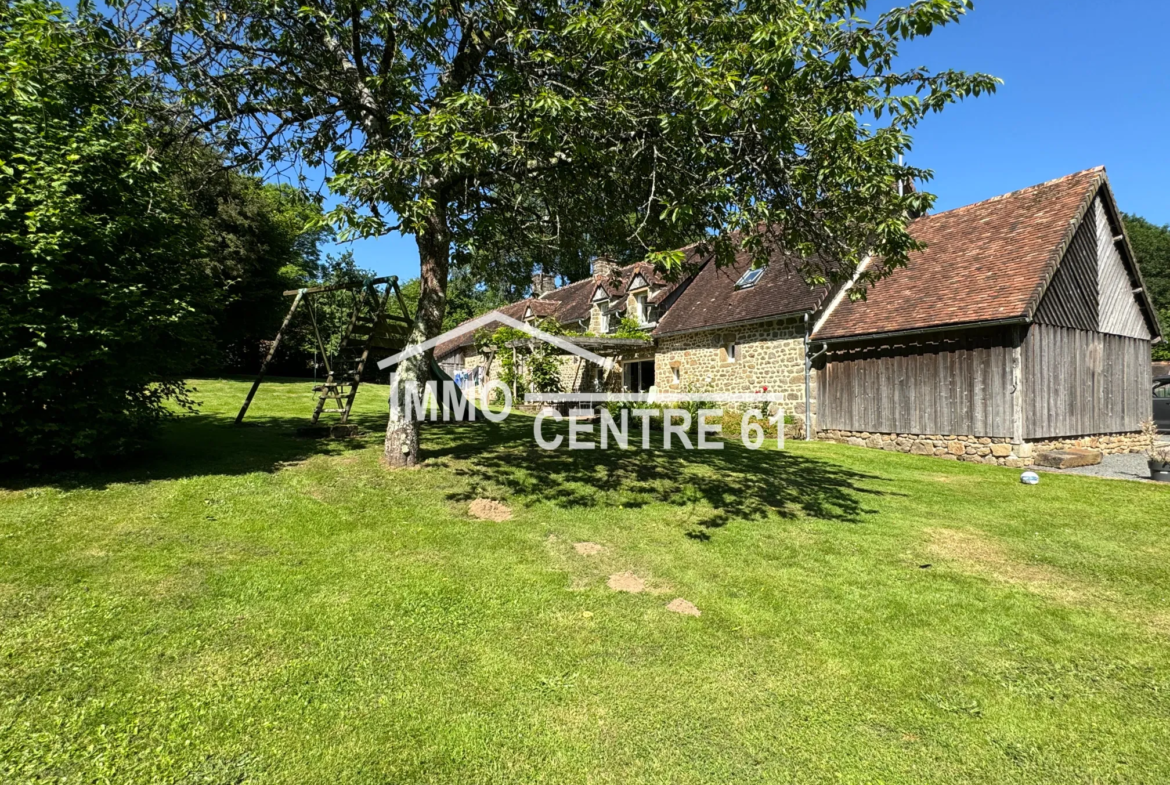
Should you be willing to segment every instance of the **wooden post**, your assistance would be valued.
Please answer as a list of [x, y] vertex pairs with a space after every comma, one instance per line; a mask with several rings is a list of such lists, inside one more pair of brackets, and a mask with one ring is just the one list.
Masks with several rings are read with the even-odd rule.
[[264, 377], [268, 365], [273, 358], [279, 346], [284, 331], [288, 326], [292, 317], [299, 306], [305, 293], [305, 288], [296, 291], [294, 300], [261, 366], [259, 373], [252, 386], [235, 420], [235, 424], [240, 425]]
[[1012, 331], [1013, 335], [1011, 363], [1011, 390], [1009, 402], [1011, 409], [1011, 421], [1010, 426], [1012, 443], [1019, 445], [1024, 441], [1024, 387], [1022, 360], [1022, 343], [1027, 335], [1027, 328], [1014, 327]]
[[393, 289], [404, 318], [408, 324], [413, 324], [413, 318], [404, 300], [398, 285], [396, 276], [391, 276], [388, 280], [389, 287]]

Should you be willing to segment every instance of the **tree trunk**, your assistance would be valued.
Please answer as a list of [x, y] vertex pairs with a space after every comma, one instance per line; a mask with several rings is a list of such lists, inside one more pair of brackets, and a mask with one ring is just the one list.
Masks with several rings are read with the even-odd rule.
[[[427, 219], [425, 229], [416, 236], [420, 257], [420, 295], [407, 345], [417, 345], [439, 334], [445, 309], [449, 259], [449, 235], [445, 214], [441, 207]], [[430, 377], [430, 361], [434, 351], [429, 351], [407, 359], [399, 364], [392, 383], [397, 387], [397, 395], [392, 397], [384, 448], [386, 463], [391, 468], [411, 467], [419, 463], [419, 420], [406, 417], [406, 384], [411, 381], [417, 382], [419, 391]]]

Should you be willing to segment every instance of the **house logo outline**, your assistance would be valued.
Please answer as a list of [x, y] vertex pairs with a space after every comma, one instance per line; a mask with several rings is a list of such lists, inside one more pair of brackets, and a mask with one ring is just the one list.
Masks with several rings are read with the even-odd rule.
[[501, 323], [526, 333], [533, 337], [555, 346], [565, 352], [589, 361], [601, 367], [608, 373], [614, 367], [615, 361], [611, 358], [605, 358], [576, 345], [562, 337], [553, 335], [498, 311], [491, 311], [417, 345], [410, 346], [395, 354], [378, 361], [377, 367], [382, 370], [425, 352], [443, 343], [460, 337], [493, 323]]

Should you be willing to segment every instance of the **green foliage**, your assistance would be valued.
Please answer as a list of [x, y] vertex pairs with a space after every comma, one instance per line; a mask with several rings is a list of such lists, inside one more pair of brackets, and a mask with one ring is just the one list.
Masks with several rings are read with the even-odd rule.
[[[467, 267], [456, 267], [451, 270], [448, 283], [446, 304], [442, 326], [442, 331], [450, 330], [467, 320], [508, 304], [518, 298], [512, 290], [503, 295], [498, 289], [481, 285]], [[402, 295], [412, 314], [417, 308], [420, 295], [420, 281], [416, 277], [401, 285]]]
[[164, 413], [167, 400], [191, 404], [180, 375], [212, 350], [206, 334], [209, 320], [196, 311], [201, 279], [194, 259], [201, 239], [174, 184], [176, 172], [152, 153], [145, 116], [128, 107], [127, 98], [141, 86], [126, 61], [106, 47], [107, 31], [83, 4], [74, 22], [57, 3], [23, 0], [0, 6], [0, 303], [0, 417], [7, 433], [0, 463], [27, 467], [62, 460], [107, 458], [137, 447]]
[[[1138, 216], [1126, 214], [1124, 218], [1127, 234], [1132, 245], [1146, 285], [1164, 331], [1170, 328], [1170, 225], [1158, 226]], [[1170, 345], [1165, 341], [1153, 347], [1154, 360], [1170, 360]]]
[[[347, 251], [339, 256], [330, 255], [319, 265], [302, 285], [313, 286], [347, 286], [344, 290], [318, 293], [306, 298], [299, 315], [290, 327], [288, 342], [290, 352], [304, 361], [314, 361], [332, 366], [349, 325], [364, 282], [374, 277], [373, 272], [357, 267], [352, 252]], [[317, 335], [326, 352], [321, 356]], [[397, 304], [391, 304], [390, 312], [397, 312]], [[290, 304], [286, 300], [285, 309]]]
[[847, 280], [866, 254], [884, 260], [861, 274], [863, 286], [904, 262], [916, 245], [906, 230], [907, 215], [925, 212], [935, 197], [921, 189], [899, 194], [898, 182], [929, 179], [931, 172], [899, 163], [920, 120], [956, 101], [996, 90], [998, 79], [985, 75], [905, 66], [899, 47], [963, 17], [971, 0], [927, 0], [861, 19], [865, 3], [713, 0], [660, 4], [626, 0], [600, 2], [458, 3], [417, 0], [388, 5], [372, 0], [330, 0], [308, 5], [292, 0], [192, 0], [176, 6], [161, 0], [136, 0], [122, 16], [160, 90], [174, 91], [176, 105], [201, 107], [240, 160], [269, 162], [290, 157], [332, 167], [331, 190], [343, 200], [329, 215], [352, 233], [370, 235], [397, 229], [416, 235], [434, 301], [426, 309], [429, 332], [439, 328], [449, 249], [483, 281], [516, 281], [538, 259], [549, 273], [576, 269], [586, 253], [652, 250], [649, 258], [676, 272], [680, 259], [668, 251], [693, 238], [707, 238], [720, 264], [731, 261], [737, 236], [760, 264], [771, 262], [778, 250], [797, 253], [809, 280]]
[[[701, 237], [718, 265], [730, 264], [741, 249], [762, 266], [783, 255], [811, 283], [855, 279], [863, 288], [902, 264], [918, 245], [907, 231], [908, 215], [924, 213], [935, 197], [919, 189], [900, 194], [899, 182], [928, 179], [931, 172], [899, 163], [920, 120], [954, 102], [996, 89], [992, 76], [904, 66], [900, 46], [963, 17], [972, 0], [920, 0], [867, 21], [856, 15], [866, 3], [706, 0], [646, 4], [640, 0], [494, 2], [323, 0], [310, 4], [289, 0], [123, 0], [119, 24], [175, 119], [223, 141], [237, 160], [256, 166], [291, 161], [329, 170], [328, 188], [341, 200], [328, 216], [348, 234], [371, 236], [399, 230], [414, 236], [420, 253], [420, 297], [409, 341], [417, 345], [441, 332], [450, 264], [467, 265], [477, 281], [514, 287], [539, 259], [543, 272], [573, 274], [587, 254], [642, 250], [669, 275], [681, 273], [678, 246]], [[386, 448], [388, 466], [417, 464], [417, 427], [400, 408], [390, 411]], [[401, 385], [427, 374], [421, 354], [403, 361], [396, 376]], [[854, 276], [863, 257], [882, 259]]]
[[630, 317], [622, 317], [617, 328], [611, 335], [611, 337], [626, 339], [632, 339], [651, 340], [651, 334], [639, 324], [638, 320]]
[[[507, 345], [510, 341], [531, 340], [531, 336], [527, 333], [509, 326], [502, 326], [491, 332], [482, 329], [476, 336], [476, 349], [482, 354], [494, 354], [497, 369], [497, 378], [510, 388], [515, 385], [517, 392], [562, 392], [559, 357], [554, 347], [542, 341], [535, 341], [531, 348], [526, 347], [515, 350]], [[535, 326], [552, 335], [565, 335], [563, 328], [551, 318], [538, 322]]]
[[201, 235], [202, 268], [207, 280], [202, 289], [205, 299], [203, 310], [214, 318], [216, 351], [211, 371], [224, 366], [253, 372], [259, 360], [258, 343], [272, 338], [290, 304], [281, 292], [321, 280], [325, 268], [321, 267], [319, 245], [330, 233], [316, 225], [321, 219], [321, 208], [298, 189], [287, 185], [263, 184], [256, 178], [223, 169], [221, 157], [203, 146], [181, 156], [183, 175], [177, 183], [189, 201], [193, 223]]

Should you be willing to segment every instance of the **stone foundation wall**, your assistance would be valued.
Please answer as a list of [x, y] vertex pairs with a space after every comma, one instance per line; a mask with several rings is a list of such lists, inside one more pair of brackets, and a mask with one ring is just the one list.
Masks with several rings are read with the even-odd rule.
[[1019, 467], [1029, 465], [1032, 458], [1029, 444], [1012, 444], [1009, 437], [976, 437], [964, 435], [935, 435], [883, 434], [835, 430], [822, 430], [817, 432], [818, 439], [857, 446], [921, 455], [929, 455], [949, 460]]
[[817, 438], [826, 441], [897, 452], [937, 457], [941, 459], [1021, 468], [1032, 465], [1036, 453], [1052, 450], [1079, 447], [1096, 449], [1106, 454], [1142, 452], [1149, 446], [1149, 441], [1139, 433], [1130, 433], [1090, 436], [1058, 440], [1030, 441], [1015, 444], [1009, 437], [976, 437], [968, 435], [938, 435], [884, 434], [835, 430], [822, 430], [817, 432]]
[[1105, 454], [1142, 453], [1150, 447], [1150, 440], [1140, 433], [1120, 433], [1051, 440], [1036, 441], [1030, 442], [1035, 452], [1074, 448], [1088, 448], [1098, 450]]

